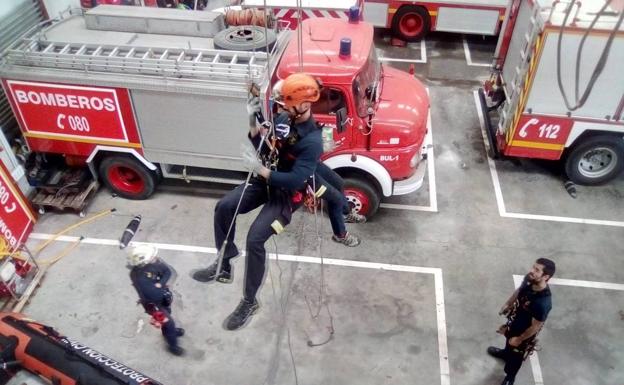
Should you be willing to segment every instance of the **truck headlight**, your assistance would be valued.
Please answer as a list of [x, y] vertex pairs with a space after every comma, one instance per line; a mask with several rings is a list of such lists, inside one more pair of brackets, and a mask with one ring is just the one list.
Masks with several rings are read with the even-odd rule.
[[414, 154], [409, 163], [410, 168], [415, 168], [418, 164], [420, 161], [421, 156], [419, 153], [415, 153], [417, 154]]

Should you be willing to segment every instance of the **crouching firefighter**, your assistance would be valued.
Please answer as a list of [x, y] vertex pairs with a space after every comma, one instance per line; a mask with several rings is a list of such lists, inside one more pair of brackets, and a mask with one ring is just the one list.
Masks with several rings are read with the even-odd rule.
[[[214, 224], [216, 246], [220, 253], [216, 260], [210, 267], [194, 272], [193, 278], [201, 282], [217, 281], [223, 283], [232, 282], [233, 273], [231, 259], [240, 253], [234, 242], [236, 218], [238, 214], [244, 214], [263, 206], [250, 228], [246, 240], [246, 270], [243, 297], [239, 304], [226, 320], [224, 325], [227, 330], [236, 330], [243, 326], [259, 308], [256, 296], [264, 279], [266, 255], [265, 243], [272, 235], [280, 233], [289, 223], [293, 212], [299, 205], [293, 198], [309, 177], [313, 175], [323, 150], [321, 131], [311, 115], [311, 105], [320, 98], [320, 87], [317, 81], [308, 74], [296, 73], [287, 77], [283, 83], [284, 107], [291, 121], [289, 134], [286, 140], [277, 142], [273, 130], [268, 131], [257, 123], [256, 111], [253, 106], [259, 104], [257, 97], [251, 98], [249, 104], [250, 126], [249, 139], [256, 149], [260, 149], [261, 160], [253, 149], [249, 148], [242, 154], [246, 168], [255, 176], [248, 178], [249, 182], [238, 186], [219, 201], [215, 209]], [[264, 144], [268, 141], [274, 144]]]
[[184, 349], [178, 345], [178, 337], [184, 336], [184, 329], [177, 328], [171, 314], [171, 308], [173, 297], [167, 283], [172, 276], [171, 268], [156, 257], [158, 249], [148, 245], [140, 245], [133, 248], [130, 253], [129, 262], [131, 266], [130, 277], [139, 297], [138, 303], [142, 305], [146, 313], [152, 317], [150, 323], [161, 330], [168, 347], [168, 352], [179, 356], [184, 354]]

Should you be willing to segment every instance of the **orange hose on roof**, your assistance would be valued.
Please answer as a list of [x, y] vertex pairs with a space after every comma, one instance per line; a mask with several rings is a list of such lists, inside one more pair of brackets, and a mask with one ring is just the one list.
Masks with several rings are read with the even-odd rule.
[[262, 27], [271, 26], [269, 22], [267, 26], [267, 16], [265, 11], [257, 9], [249, 8], [250, 9], [236, 10], [227, 9], [225, 15], [225, 21], [228, 26], [253, 25]]

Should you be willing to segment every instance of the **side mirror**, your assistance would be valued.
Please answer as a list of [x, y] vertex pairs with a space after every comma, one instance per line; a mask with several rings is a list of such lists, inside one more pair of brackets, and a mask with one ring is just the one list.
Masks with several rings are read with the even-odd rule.
[[347, 109], [345, 107], [338, 109], [336, 112], [336, 124], [337, 132], [342, 134], [345, 130], [345, 126], [347, 123]]

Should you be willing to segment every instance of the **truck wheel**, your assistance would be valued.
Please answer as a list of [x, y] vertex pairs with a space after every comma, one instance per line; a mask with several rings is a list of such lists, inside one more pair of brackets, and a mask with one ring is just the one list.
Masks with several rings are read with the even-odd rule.
[[146, 168], [141, 162], [134, 158], [125, 156], [111, 156], [106, 158], [100, 163], [99, 170], [100, 176], [108, 188], [118, 195], [124, 198], [136, 200], [147, 199], [154, 192], [158, 177], [156, 173]]
[[621, 137], [605, 135], [591, 136], [572, 148], [571, 152], [567, 155], [565, 163], [565, 170], [568, 177], [574, 182], [581, 185], [597, 185], [605, 183], [616, 177], [624, 168], [624, 142]]
[[248, 25], [244, 26], [237, 26], [231, 27], [219, 32], [214, 36], [213, 41], [214, 47], [218, 49], [242, 51], [265, 51], [267, 46], [270, 51], [276, 40], [276, 34], [268, 28], [265, 35], [265, 30], [263, 27]]
[[406, 5], [399, 8], [392, 20], [391, 30], [394, 36], [408, 42], [414, 42], [419, 40], [429, 32], [430, 28], [430, 18], [428, 12], [425, 8], [418, 6]]
[[377, 211], [379, 207], [381, 198], [380, 194], [372, 183], [363, 178], [348, 177], [344, 179], [344, 193], [348, 201], [353, 207], [356, 212], [369, 218], [371, 218]]

